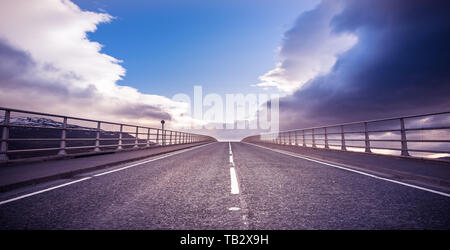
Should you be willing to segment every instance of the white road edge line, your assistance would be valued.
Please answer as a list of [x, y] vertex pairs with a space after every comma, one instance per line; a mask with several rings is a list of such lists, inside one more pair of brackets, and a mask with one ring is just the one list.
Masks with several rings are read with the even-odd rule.
[[59, 185], [53, 187], [38, 191], [27, 194], [13, 198], [6, 200], [0, 202], [0, 206], [1, 205], [12, 202], [18, 200], [28, 197], [36, 195], [42, 193], [50, 191], [56, 189], [66, 186], [76, 183], [84, 181], [93, 178], [91, 177], [86, 177], [84, 178], [70, 182]]
[[176, 153], [171, 153], [167, 155], [162, 156], [157, 158], [155, 158], [134, 164], [130, 165], [120, 168], [104, 172], [94, 175], [96, 177], [112, 173], [120, 171], [137, 166], [147, 163], [155, 161], [169, 157], [175, 155], [179, 154], [195, 149], [203, 147], [207, 145], [213, 144], [214, 143], [209, 143], [203, 145], [175, 152]]
[[243, 143], [251, 145], [276, 152], [287, 155], [295, 157], [314, 162], [340, 169], [356, 173], [377, 179], [378, 179], [405, 186], [429, 192], [447, 197], [450, 197], [450, 194], [430, 189], [410, 184], [390, 179], [374, 175], [364, 172], [356, 170], [325, 162], [318, 160], [313, 159], [306, 157], [304, 157], [294, 153], [285, 152], [280, 150], [273, 149], [266, 147], [250, 143], [244, 142]]
[[175, 155], [195, 149], [196, 149], [212, 144], [216, 143], [214, 142], [182, 150], [160, 157], [141, 162], [131, 165], [127, 166], [117, 169], [109, 171], [104, 172], [99, 174], [93, 175], [93, 177], [87, 177], [77, 180], [66, 183], [49, 188], [42, 190], [34, 192], [20, 196], [6, 200], [2, 201], [0, 201], [0, 205], [2, 205], [8, 203], [25, 198], [56, 189], [60, 188], [80, 182], [96, 177], [112, 173], [123, 170], [140, 165], [150, 162], [166, 158]]

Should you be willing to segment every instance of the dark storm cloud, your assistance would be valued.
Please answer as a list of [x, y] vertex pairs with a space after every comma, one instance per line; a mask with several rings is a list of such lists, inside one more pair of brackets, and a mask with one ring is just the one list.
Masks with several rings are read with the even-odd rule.
[[29, 55], [24, 52], [15, 49], [8, 45], [6, 41], [0, 39], [0, 63], [1, 61], [0, 68], [0, 79], [2, 82], [10, 79], [20, 74], [22, 74], [28, 69], [35, 65], [31, 59]]
[[140, 119], [151, 118], [163, 120], [171, 120], [172, 118], [170, 114], [157, 107], [152, 106], [148, 105], [130, 104], [125, 107], [121, 108], [120, 108], [115, 112], [117, 115], [121, 115], [127, 118], [136, 119]]
[[358, 43], [352, 48], [339, 56], [335, 65], [330, 73], [315, 78], [292, 96], [281, 99], [280, 106], [280, 121], [282, 129], [286, 129], [379, 118], [427, 112], [450, 110], [450, 3], [446, 1], [398, 0], [382, 0], [374, 1], [350, 0], [345, 2], [345, 6], [342, 12], [334, 17], [330, 24], [334, 33], [352, 33], [358, 37]]
[[[24, 93], [36, 92], [36, 93], [57, 95], [61, 98], [73, 97], [82, 98], [89, 98], [93, 97], [96, 91], [95, 86], [89, 86], [88, 88], [80, 89], [74, 89], [70, 91], [65, 86], [53, 81], [45, 81], [37, 77], [31, 78], [27, 76], [33, 75], [33, 71], [36, 64], [29, 54], [23, 51], [18, 50], [9, 45], [6, 41], [0, 39], [0, 91], [10, 92], [12, 90], [17, 91], [21, 91]], [[66, 79], [70, 79], [76, 76], [67, 76]], [[46, 68], [51, 68], [51, 65], [47, 65]], [[4, 105], [8, 103], [0, 102], [0, 103]]]

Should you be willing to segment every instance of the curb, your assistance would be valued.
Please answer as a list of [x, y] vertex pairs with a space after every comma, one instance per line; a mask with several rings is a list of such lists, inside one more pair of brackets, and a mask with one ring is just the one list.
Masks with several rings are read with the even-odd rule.
[[124, 160], [117, 161], [105, 164], [98, 165], [91, 167], [57, 174], [28, 180], [2, 186], [0, 186], [0, 192], [5, 192], [13, 190], [19, 188], [27, 186], [34, 185], [58, 179], [67, 178], [80, 174], [93, 171], [115, 166], [122, 164], [139, 160], [155, 156], [173, 152], [190, 148], [206, 144], [205, 142], [197, 144], [178, 149], [174, 149], [162, 152], [155, 153], [144, 156], [136, 157]]

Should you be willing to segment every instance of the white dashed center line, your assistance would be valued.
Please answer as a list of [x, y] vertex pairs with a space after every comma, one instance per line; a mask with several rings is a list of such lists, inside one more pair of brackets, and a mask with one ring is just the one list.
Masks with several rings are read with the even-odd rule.
[[[232, 195], [236, 195], [240, 193], [235, 166], [233, 159], [233, 154], [231, 146], [231, 144], [229, 141], [229, 155], [230, 167], [231, 189], [231, 193]], [[243, 196], [241, 195], [238, 196], [240, 205], [239, 207], [229, 207], [228, 210], [240, 213], [242, 221], [244, 225], [243, 227], [244, 229], [248, 229], [249, 225], [247, 217], [248, 217], [248, 211], [246, 203]]]
[[234, 167], [232, 167], [230, 168], [231, 184], [231, 193], [234, 194], [239, 194], [239, 190], [236, 174]]
[[231, 194], [239, 194], [239, 186], [238, 184], [236, 172], [234, 166], [233, 156], [231, 147], [231, 143], [229, 141], [229, 161], [231, 165], [230, 169], [231, 187]]

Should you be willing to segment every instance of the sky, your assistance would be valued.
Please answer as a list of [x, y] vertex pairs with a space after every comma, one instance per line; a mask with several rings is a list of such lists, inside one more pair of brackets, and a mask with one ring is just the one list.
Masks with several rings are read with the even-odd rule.
[[[216, 93], [222, 96], [229, 93], [280, 93], [280, 126], [282, 130], [396, 116], [450, 110], [450, 76], [448, 62], [450, 55], [450, 9], [448, 1], [396, 0], [283, 0], [189, 0], [120, 1], [54, 0], [0, 0], [0, 106], [152, 126], [158, 126], [160, 119], [168, 120], [167, 127], [176, 128], [179, 124], [204, 122], [185, 115], [187, 104], [171, 99], [177, 93], [193, 94], [194, 85], [202, 85], [204, 93]], [[245, 130], [201, 131], [223, 139], [238, 139], [255, 132]]]
[[292, 0], [281, 1], [265, 0], [221, 0], [207, 1], [203, 0], [179, 1], [169, 0], [135, 1], [97, 1], [75, 0], [74, 2], [83, 9], [93, 11], [104, 11], [115, 18], [109, 23], [100, 25], [96, 32], [89, 34], [89, 39], [100, 42], [103, 46], [102, 51], [124, 61], [122, 65], [127, 69], [127, 74], [118, 84], [131, 85], [144, 93], [151, 93], [170, 97], [178, 93], [191, 93], [194, 85], [202, 85], [205, 91], [216, 93], [252, 93], [261, 90], [250, 85], [258, 82], [258, 77], [276, 65], [276, 50], [282, 39], [284, 31], [290, 27], [298, 15], [304, 10], [311, 9], [318, 4], [317, 0], [298, 1]]
[[[282, 100], [280, 104], [281, 113], [280, 118], [283, 122], [280, 128], [285, 129], [366, 120], [450, 110], [450, 69], [448, 63], [450, 56], [450, 5], [448, 1], [394, 0], [365, 1], [355, 0], [340, 1], [343, 6], [342, 10], [332, 14], [331, 20], [327, 22], [332, 39], [349, 35], [357, 38], [357, 42], [338, 53], [332, 67], [328, 70], [311, 78], [297, 91]], [[285, 57], [282, 68], [285, 72], [284, 79], [300, 67], [307, 68], [302, 61], [297, 60], [298, 51], [304, 56], [305, 43], [312, 44], [309, 53], [327, 54], [320, 51], [330, 38], [317, 40], [313, 35], [299, 41], [299, 36], [324, 19], [325, 13], [329, 13], [330, 6], [336, 5], [339, 1], [324, 1], [314, 9], [299, 16], [292, 29], [286, 33], [281, 52]], [[333, 49], [337, 49], [336, 42], [332, 42]], [[339, 44], [353, 40], [344, 39]], [[320, 33], [317, 28], [315, 33]]]

